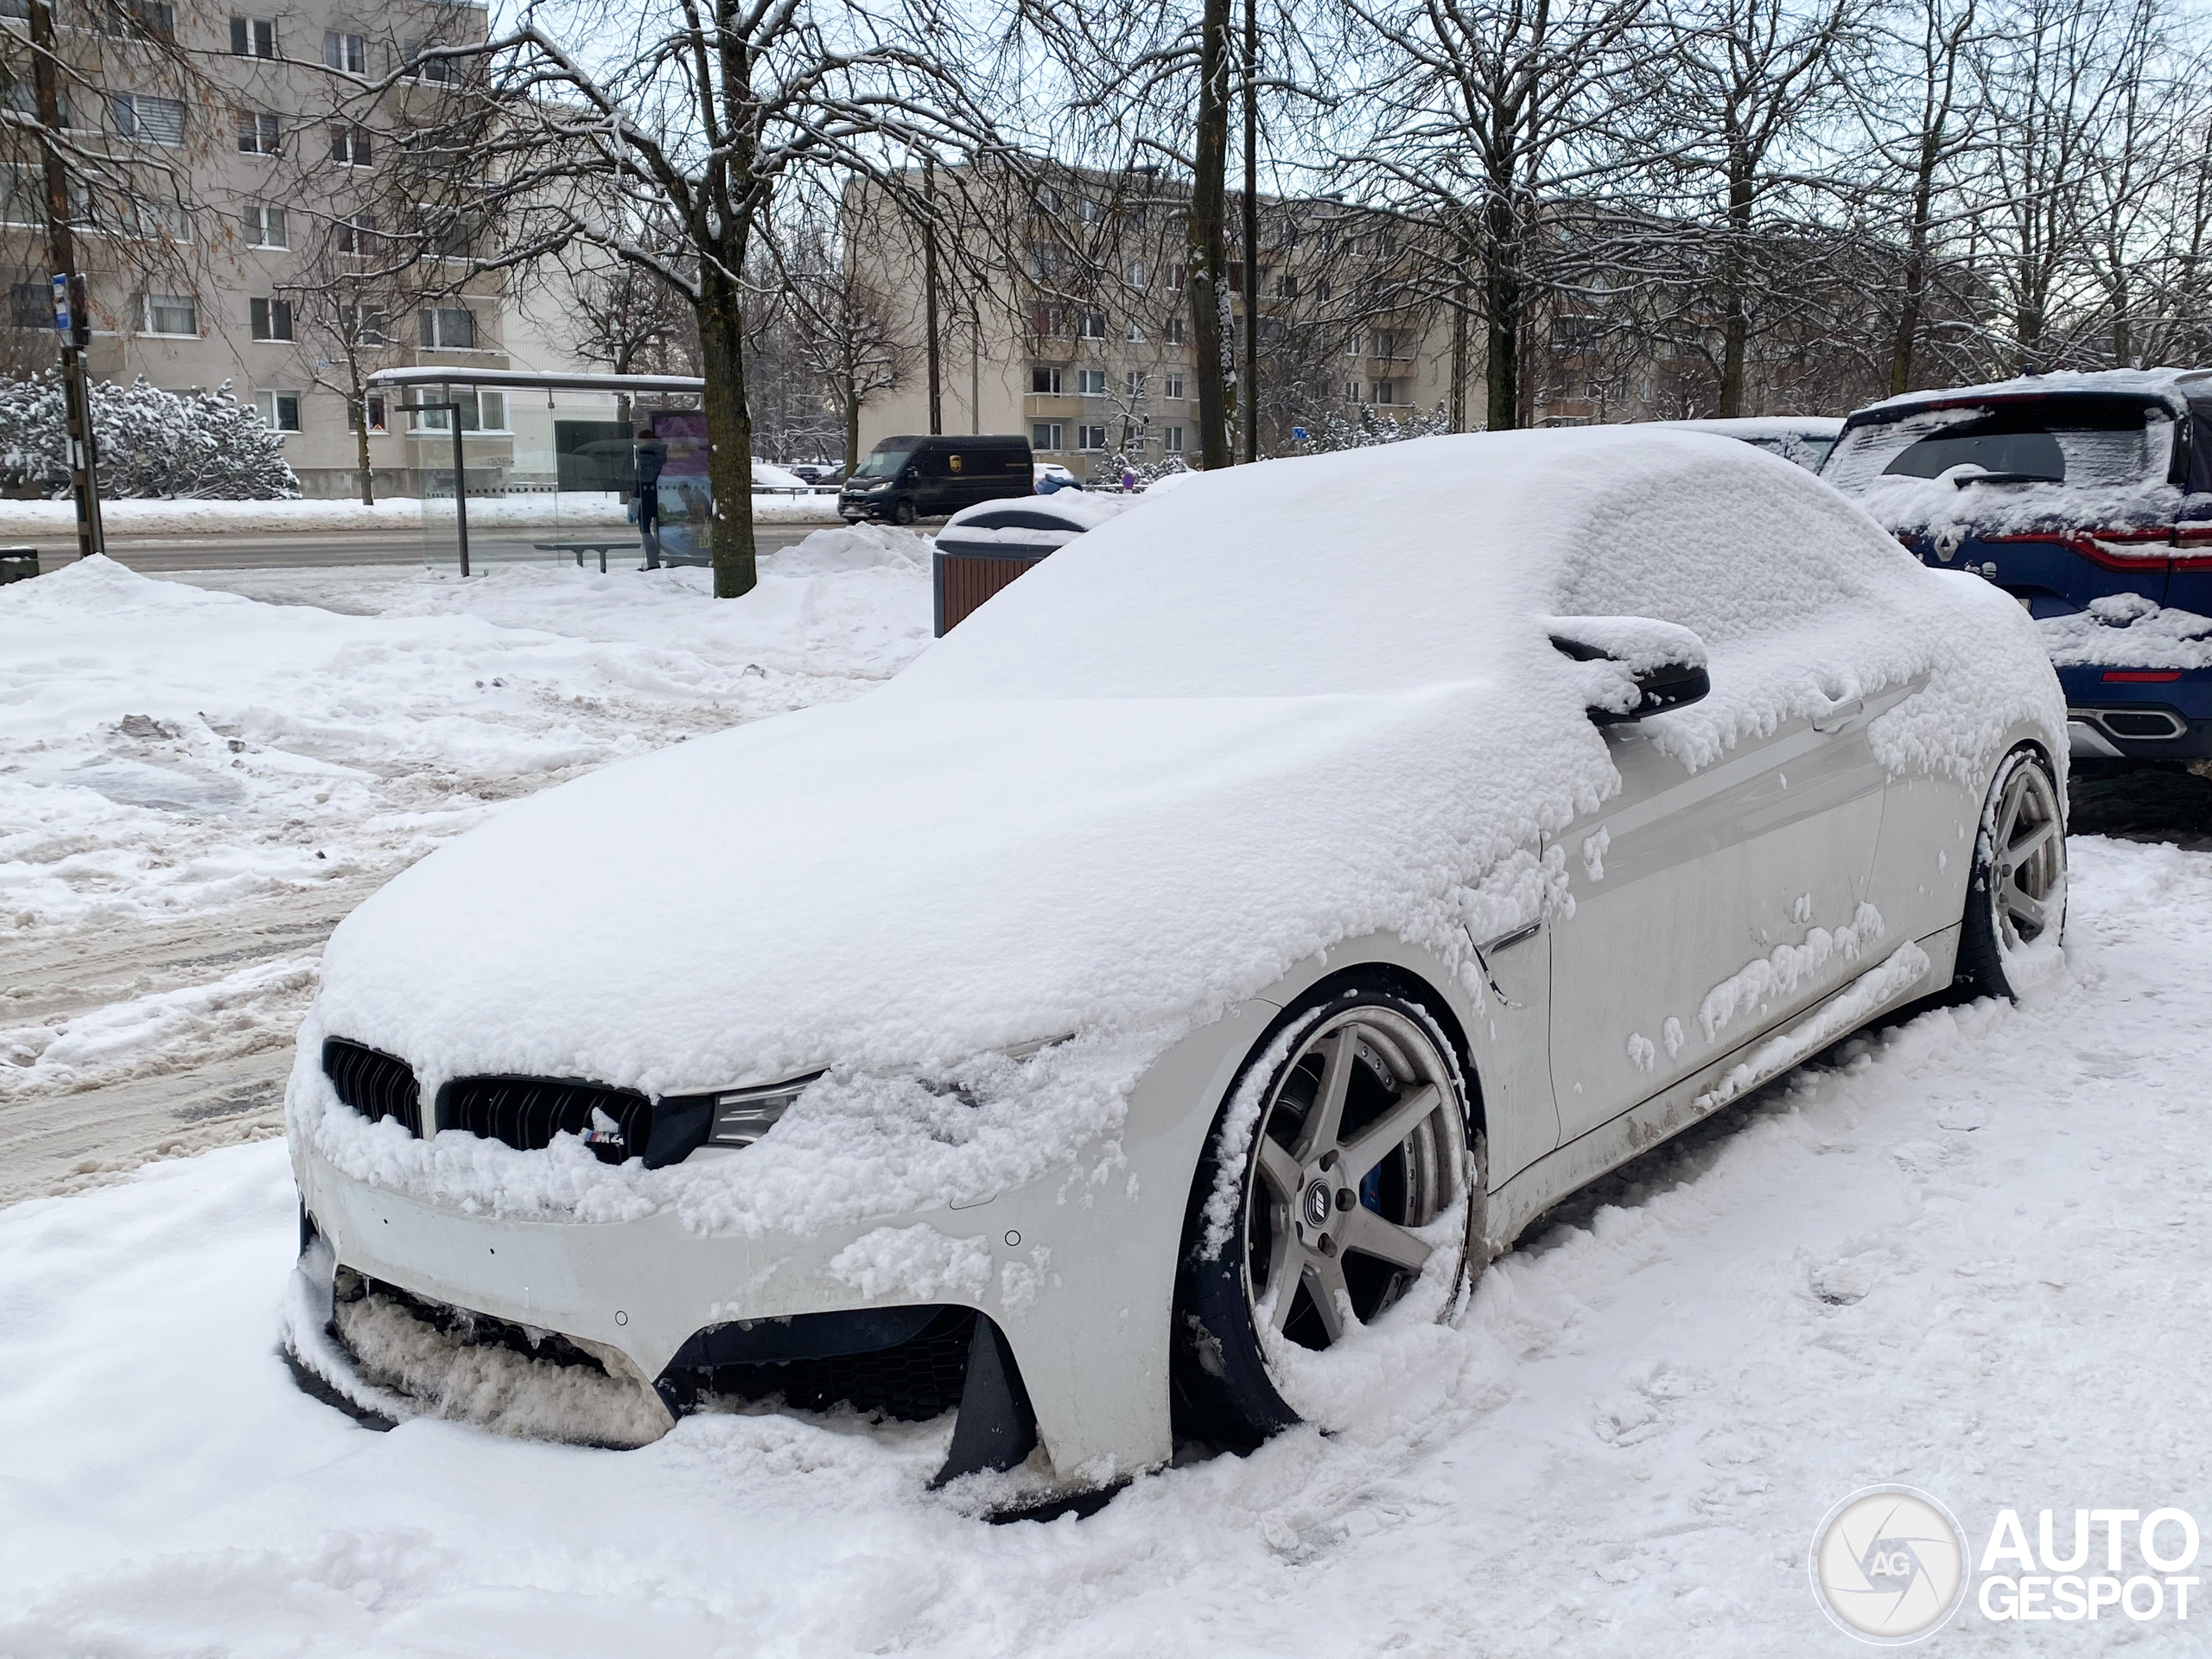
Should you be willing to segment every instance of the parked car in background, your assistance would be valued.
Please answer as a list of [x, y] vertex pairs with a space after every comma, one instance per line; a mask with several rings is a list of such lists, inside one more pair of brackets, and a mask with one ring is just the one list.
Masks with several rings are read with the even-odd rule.
[[[992, 1493], [1097, 1488], [1166, 1465], [1183, 1436], [1245, 1447], [1303, 1418], [1328, 1429], [1465, 1298], [1490, 1259], [1560, 1199], [1890, 1011], [1955, 984], [2004, 995], [2057, 963], [2064, 868], [2063, 702], [2027, 618], [1986, 582], [1924, 568], [1813, 476], [1699, 434], [1615, 427], [1435, 437], [1210, 474], [1080, 535], [869, 696], [708, 734], [514, 803], [397, 875], [336, 929], [300, 1038], [287, 1101], [303, 1249], [283, 1317], [293, 1356], [377, 1410], [440, 1410], [456, 1391], [407, 1394], [438, 1344], [505, 1343], [575, 1371], [562, 1411], [590, 1438], [595, 1402], [618, 1399], [642, 1439], [712, 1400], [854, 1404], [909, 1419], [958, 1409], [942, 1478], [1015, 1469]], [[607, 858], [607, 849], [712, 847], [713, 858]]]
[[974, 435], [963, 436], [901, 435], [884, 438], [861, 463], [839, 493], [838, 510], [848, 522], [881, 518], [906, 525], [918, 518], [945, 515], [984, 500], [1033, 494], [1033, 460], [1027, 438], [1019, 435]]
[[825, 461], [798, 461], [789, 464], [785, 469], [810, 484], [818, 486], [826, 482], [841, 481], [842, 466]]
[[813, 482], [791, 470], [756, 460], [752, 466], [752, 483], [754, 494], [767, 493], [800, 495], [813, 493]]
[[1862, 505], [1929, 565], [1973, 571], [2011, 594], [2037, 620], [2067, 696], [2075, 756], [2091, 761], [2191, 760], [2212, 757], [2212, 370], [2050, 374], [1890, 399], [1853, 414], [1821, 475]]
[[1780, 456], [1817, 474], [1845, 426], [1842, 417], [1796, 416], [1690, 420], [1658, 423], [1675, 429], [1698, 431], [1733, 438]]
[[1038, 461], [1033, 464], [1033, 474], [1035, 489], [1039, 493], [1048, 494], [1061, 490], [1082, 491], [1084, 487], [1083, 482], [1065, 466], [1057, 462]]

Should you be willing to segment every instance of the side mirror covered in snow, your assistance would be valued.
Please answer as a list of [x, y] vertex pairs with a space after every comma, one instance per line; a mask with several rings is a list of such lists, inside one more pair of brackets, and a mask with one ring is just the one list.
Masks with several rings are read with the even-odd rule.
[[1701, 700], [1711, 691], [1705, 645], [1692, 630], [1659, 620], [1637, 617], [1554, 617], [1546, 621], [1554, 646], [1575, 661], [1604, 663], [1618, 671], [1607, 675], [1589, 703], [1590, 718], [1599, 725], [1630, 722]]

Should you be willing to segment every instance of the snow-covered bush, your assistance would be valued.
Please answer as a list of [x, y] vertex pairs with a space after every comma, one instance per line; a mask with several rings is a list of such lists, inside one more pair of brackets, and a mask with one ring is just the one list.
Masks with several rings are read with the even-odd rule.
[[1386, 419], [1371, 404], [1360, 407], [1356, 419], [1334, 412], [1326, 414], [1307, 427], [1307, 438], [1285, 445], [1282, 453], [1293, 454], [1314, 454], [1365, 447], [1447, 433], [1452, 429], [1445, 404], [1441, 400], [1433, 411], [1424, 412], [1416, 406], [1408, 408], [1402, 416], [1395, 412]]
[[[218, 389], [176, 394], [153, 386], [142, 377], [128, 387], [97, 381], [91, 387], [102, 496], [268, 499], [298, 496], [298, 480], [283, 458], [281, 435], [266, 428], [257, 410], [233, 399], [227, 380]], [[57, 371], [22, 379], [0, 380], [0, 480], [16, 487], [29, 486], [56, 498], [68, 493], [68, 470], [62, 384]]]

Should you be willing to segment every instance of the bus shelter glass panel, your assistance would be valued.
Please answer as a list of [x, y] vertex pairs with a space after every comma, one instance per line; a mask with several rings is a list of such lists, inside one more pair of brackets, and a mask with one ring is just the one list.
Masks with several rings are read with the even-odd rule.
[[[422, 484], [424, 557], [431, 569], [459, 572], [465, 537], [469, 572], [480, 575], [505, 565], [535, 563], [596, 571], [635, 567], [644, 553], [635, 498], [636, 446], [627, 399], [601, 390], [459, 385], [423, 390], [410, 420]], [[453, 451], [456, 421], [462, 458], [457, 468]]]

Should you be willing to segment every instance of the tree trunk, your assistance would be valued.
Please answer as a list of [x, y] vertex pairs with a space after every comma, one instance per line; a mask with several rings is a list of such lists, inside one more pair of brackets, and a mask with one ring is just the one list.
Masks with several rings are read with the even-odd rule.
[[1186, 236], [1194, 371], [1198, 392], [1199, 465], [1207, 471], [1234, 464], [1229, 434], [1224, 318], [1227, 308], [1224, 231], [1230, 73], [1230, 0], [1205, 0], [1202, 25], [1195, 166]]
[[[709, 440], [709, 475], [712, 502], [712, 553], [715, 595], [718, 598], [739, 598], [752, 590], [757, 582], [756, 550], [752, 510], [752, 429], [746, 393], [743, 322], [734, 284], [711, 264], [702, 269], [701, 298], [697, 309], [704, 383], [703, 402]], [[741, 268], [741, 257], [729, 261], [730, 269]]]
[[1460, 278], [1453, 286], [1451, 345], [1450, 430], [1456, 433], [1466, 430], [1466, 396], [1469, 375], [1468, 350], [1468, 285], [1465, 278], [1468, 251], [1463, 244], [1459, 249], [1459, 267]]
[[1738, 418], [1743, 410], [1749, 328], [1749, 273], [1745, 267], [1745, 253], [1750, 245], [1753, 186], [1747, 166], [1732, 168], [1726, 255], [1723, 265], [1725, 320], [1719, 418]]
[[1244, 0], [1243, 71], [1243, 226], [1245, 303], [1245, 361], [1238, 402], [1243, 419], [1244, 461], [1255, 463], [1260, 456], [1259, 404], [1260, 288], [1259, 218], [1257, 200], [1257, 79], [1259, 41], [1255, 0]]
[[1525, 290], [1522, 281], [1514, 206], [1503, 194], [1493, 192], [1485, 203], [1483, 257], [1486, 338], [1486, 429], [1492, 431], [1516, 429], [1523, 424], [1521, 347], [1524, 321]]
[[1933, 137], [1923, 144], [1920, 164], [1916, 171], [1897, 325], [1893, 340], [1889, 390], [1893, 397], [1910, 390], [1916, 351], [1916, 338], [1924, 302], [1928, 245], [1932, 216], [1932, 185], [1936, 158]]
[[843, 402], [843, 435], [845, 474], [849, 480], [861, 460], [860, 442], [860, 428], [861, 409], [860, 401], [851, 390], [852, 383], [849, 382]]

